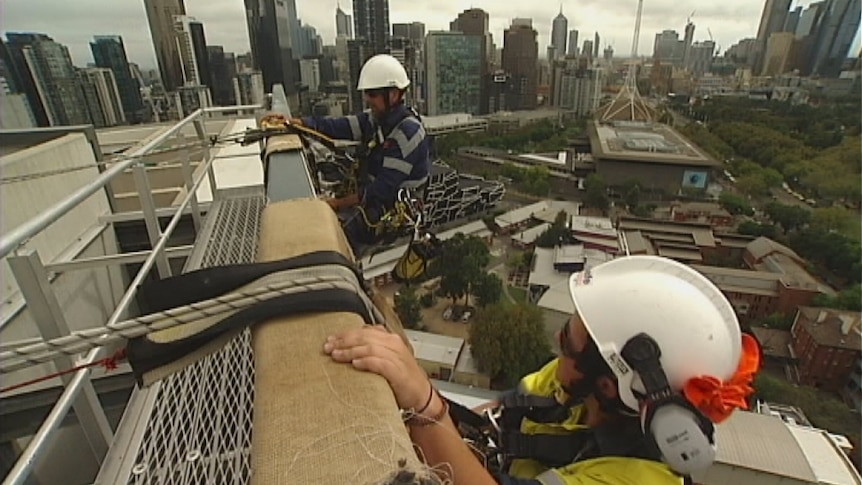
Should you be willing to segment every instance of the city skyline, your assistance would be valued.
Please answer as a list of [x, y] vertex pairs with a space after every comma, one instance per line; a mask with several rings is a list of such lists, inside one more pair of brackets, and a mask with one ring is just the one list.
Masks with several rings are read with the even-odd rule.
[[[568, 21], [568, 28], [579, 30], [583, 38], [590, 38], [597, 31], [602, 37], [601, 51], [607, 45], [613, 46], [616, 56], [627, 57], [630, 50], [636, 5], [636, 0], [586, 0], [562, 2], [543, 2], [539, 5], [500, 4], [491, 0], [444, 0], [420, 3], [403, 0], [390, 0], [390, 23], [400, 23], [418, 21], [425, 23], [426, 31], [447, 30], [449, 23], [462, 11], [471, 7], [484, 9], [490, 16], [490, 28], [496, 47], [502, 47], [504, 31], [515, 17], [531, 18], [538, 33], [539, 55], [543, 57], [549, 44], [553, 18], [562, 10]], [[36, 32], [48, 34], [58, 42], [68, 46], [75, 66], [85, 66], [93, 61], [89, 43], [94, 35], [119, 35], [123, 37], [130, 62], [137, 63], [143, 69], [154, 69], [157, 65], [146, 17], [143, 0], [122, 0], [115, 2], [94, 4], [94, 8], [82, 8], [81, 4], [90, 0], [80, 0], [73, 3], [57, 1], [51, 8], [45, 8], [45, 3], [56, 0], [44, 0], [37, 5], [32, 2], [14, 2], [4, 5], [4, 32]], [[651, 41], [657, 31], [672, 29], [682, 33], [688, 16], [695, 10], [692, 20], [698, 27], [694, 40], [708, 40], [708, 28], [722, 52], [741, 39], [756, 36], [763, 3], [746, 0], [729, 0], [719, 5], [699, 5], [693, 1], [682, 7], [669, 0], [645, 1], [639, 51], [640, 56], [651, 55]], [[209, 45], [222, 45], [226, 51], [241, 54], [250, 50], [242, 0], [185, 0], [186, 12], [204, 24]], [[335, 14], [338, 3], [345, 12], [352, 15], [352, 1], [321, 0], [314, 2], [297, 2], [298, 15], [302, 22], [316, 28], [326, 44], [333, 44], [335, 36]], [[122, 22], [123, 28], [105, 28], [118, 24], [117, 18], [139, 17], [142, 22]], [[860, 37], [858, 31], [850, 54], [859, 49]], [[813, 0], [795, 2], [792, 6], [808, 6]], [[590, 23], [589, 18], [600, 18]]]

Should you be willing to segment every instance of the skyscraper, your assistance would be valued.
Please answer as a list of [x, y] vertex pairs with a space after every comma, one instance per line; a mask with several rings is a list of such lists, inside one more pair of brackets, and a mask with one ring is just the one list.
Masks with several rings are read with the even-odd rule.
[[[565, 56], [566, 52], [566, 48], [568, 24], [567, 18], [563, 14], [561, 5], [559, 14], [553, 19], [552, 25], [551, 44], [554, 48], [556, 58], [561, 58]], [[549, 61], [553, 61], [553, 59], [549, 59]]]
[[494, 48], [492, 37], [489, 31], [489, 14], [484, 10], [477, 8], [473, 8], [462, 11], [450, 24], [450, 31], [463, 33], [465, 35], [481, 38], [482, 59], [480, 76], [483, 81], [480, 85], [480, 108], [479, 113], [484, 114], [488, 113], [489, 106], [488, 101], [488, 90], [485, 81], [489, 72], [491, 71], [492, 59]]
[[767, 40], [772, 33], [781, 32], [784, 28], [792, 0], [766, 0], [764, 6], [758, 30], [755, 47], [753, 71], [758, 73], [762, 69]]
[[460, 32], [435, 31], [429, 33], [426, 39], [426, 71], [427, 81], [426, 108], [429, 115], [437, 115], [466, 112], [472, 114], [480, 114], [481, 92], [480, 88], [483, 74], [482, 66], [484, 62], [483, 38], [481, 36], [467, 35]]
[[317, 57], [322, 55], [323, 43], [322, 39], [313, 26], [305, 24], [300, 27], [298, 53], [300, 59], [311, 57]]
[[417, 48], [421, 48], [421, 44], [424, 43], [425, 35], [425, 24], [421, 22], [414, 22], [410, 23], [398, 23], [392, 24], [392, 37], [399, 37], [409, 39]]
[[77, 72], [74, 67], [67, 47], [54, 41], [51, 37], [40, 33], [7, 33], [4, 63], [13, 75], [13, 80], [17, 90], [26, 94], [38, 126], [56, 126], [89, 124], [90, 120]]
[[294, 41], [297, 34], [291, 31], [300, 29], [294, 0], [245, 0], [248, 28], [254, 68], [261, 71], [265, 91], [270, 92], [274, 84], [282, 84], [286, 94], [296, 94], [300, 76]]
[[183, 84], [183, 73], [175, 35], [174, 22], [174, 16], [186, 14], [183, 0], [144, 0], [152, 39], [163, 86], [166, 91], [172, 91]]
[[85, 99], [93, 125], [97, 128], [115, 126], [125, 122], [119, 90], [112, 69], [97, 67], [78, 70], [79, 77], [81, 81]]
[[533, 29], [531, 19], [513, 19], [511, 26], [504, 31], [504, 43], [502, 59], [503, 70], [509, 73], [517, 88], [517, 95], [511, 109], [522, 110], [528, 110], [535, 109], [537, 105], [537, 72], [538, 52], [537, 31]]
[[837, 77], [848, 56], [849, 51], [860, 25], [860, 17], [862, 17], [862, 0], [827, 0], [825, 11], [822, 17], [818, 31], [814, 49], [812, 74], [816, 74], [827, 77]]
[[691, 59], [691, 48], [694, 36], [695, 26], [689, 19], [685, 27], [683, 43], [683, 52], [682, 61], [684, 66], [689, 67]]
[[803, 10], [803, 6], [799, 6], [794, 10], [789, 12], [784, 25], [783, 31], [788, 32], [795, 33]]
[[458, 31], [467, 35], [480, 36], [485, 39], [484, 50], [486, 61], [489, 65], [493, 63], [494, 46], [492, 37], [489, 31], [489, 14], [485, 11], [479, 8], [471, 8], [461, 12], [456, 19], [450, 22], [450, 31]]
[[351, 16], [342, 11], [339, 4], [336, 11], [336, 36], [340, 37], [353, 38], [353, 25]]
[[578, 53], [578, 40], [579, 34], [578, 30], [574, 29], [569, 31], [568, 43], [567, 56], [576, 56]]
[[349, 111], [354, 112], [361, 110], [364, 105], [361, 92], [356, 89], [361, 68], [365, 61], [371, 56], [368, 41], [363, 37], [359, 36], [354, 39], [347, 40], [347, 67], [349, 78], [348, 86], [349, 100]]
[[388, 0], [353, 0], [354, 31], [357, 38], [364, 38], [368, 42], [369, 56], [384, 53], [388, 53], [388, 44], [390, 33], [389, 10]]
[[209, 60], [210, 76], [210, 80], [207, 84], [210, 88], [214, 105], [225, 106], [237, 104], [233, 87], [233, 80], [237, 74], [235, 55], [229, 52], [224, 52], [223, 46], [207, 46], [207, 51]]
[[594, 35], [593, 56], [594, 60], [599, 58], [600, 46], [600, 36], [597, 31]]
[[137, 80], [132, 77], [131, 70], [124, 47], [122, 36], [95, 36], [90, 45], [94, 60], [97, 67], [110, 69], [113, 73], [121, 101], [122, 107], [126, 120], [133, 123], [142, 121], [143, 104], [140, 92], [140, 86]]
[[211, 81], [209, 66], [209, 57], [206, 47], [206, 41], [202, 24], [193, 17], [185, 16], [174, 16], [176, 36], [183, 72], [183, 85], [208, 85]]

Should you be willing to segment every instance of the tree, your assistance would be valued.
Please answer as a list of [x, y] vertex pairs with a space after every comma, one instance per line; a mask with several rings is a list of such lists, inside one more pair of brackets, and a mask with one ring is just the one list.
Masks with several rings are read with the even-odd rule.
[[499, 276], [493, 273], [485, 273], [472, 285], [472, 293], [476, 299], [476, 304], [480, 307], [485, 307], [489, 305], [496, 304], [500, 300], [502, 293], [502, 281]]
[[625, 182], [623, 186], [624, 199], [629, 211], [635, 212], [639, 204], [640, 198], [640, 182], [635, 179], [630, 179]]
[[560, 211], [557, 215], [553, 224], [543, 233], [536, 239], [536, 246], [544, 248], [549, 248], [553, 247], [561, 242], [565, 242], [569, 240], [568, 214], [564, 211]]
[[477, 281], [490, 261], [490, 253], [487, 247], [481, 239], [474, 236], [467, 237], [462, 233], [458, 233], [444, 242], [440, 255], [432, 264], [431, 273], [440, 276], [440, 289], [442, 294], [452, 299], [454, 305], [460, 297], [468, 298], [471, 284]]
[[747, 215], [752, 216], [754, 212], [750, 204], [743, 197], [724, 191], [719, 195], [719, 202], [720, 206], [729, 212], [734, 215]]
[[402, 323], [405, 327], [413, 329], [417, 327], [421, 321], [421, 312], [420, 303], [415, 291], [412, 287], [403, 287], [394, 297], [395, 309]]
[[533, 305], [521, 304], [506, 306], [498, 304], [480, 309], [474, 317], [469, 330], [469, 338], [479, 369], [488, 374], [494, 379], [501, 379], [508, 385], [514, 385], [524, 375], [537, 369], [552, 356], [545, 332], [542, 311]]
[[603, 178], [599, 175], [594, 173], [588, 176], [584, 183], [585, 192], [584, 201], [587, 206], [599, 209], [604, 213], [609, 209], [609, 202], [607, 194], [607, 185]]
[[853, 412], [842, 402], [837, 399], [808, 386], [796, 386], [765, 372], [760, 372], [754, 382], [757, 397], [762, 400], [781, 403], [796, 406], [803, 410], [814, 426], [836, 433], [848, 435], [855, 443], [859, 443], [860, 435], [859, 430], [862, 426], [858, 412]]
[[812, 302], [812, 306], [859, 312], [862, 311], [862, 285], [857, 283], [834, 296], [824, 294], [820, 294], [815, 297]]
[[739, 224], [737, 230], [739, 234], [759, 237], [762, 236], [773, 239], [777, 236], [776, 226], [769, 224], [761, 224], [754, 221], [748, 220]]
[[780, 313], [773, 313], [759, 322], [759, 326], [780, 330], [790, 330], [793, 322], [793, 316]]
[[775, 202], [771, 202], [765, 207], [765, 211], [771, 220], [781, 225], [785, 232], [797, 229], [803, 226], [809, 222], [811, 215], [810, 210], [796, 206], [790, 206]]

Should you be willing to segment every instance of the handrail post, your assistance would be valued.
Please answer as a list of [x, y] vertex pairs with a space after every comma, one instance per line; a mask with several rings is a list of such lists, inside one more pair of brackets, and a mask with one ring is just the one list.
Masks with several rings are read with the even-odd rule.
[[[190, 164], [190, 157], [189, 150], [184, 148], [179, 155], [182, 160], [182, 169], [185, 186], [187, 192], [187, 196], [191, 197], [190, 203], [192, 209], [191, 214], [196, 235], [199, 232], [202, 226], [200, 210], [196, 193], [192, 191], [193, 183], [193, 171]], [[178, 133], [177, 140], [180, 145], [185, 145], [185, 137], [182, 133]]]
[[[38, 327], [43, 341], [70, 335], [70, 331], [45, 269], [37, 252], [27, 249], [7, 258], [8, 263], [14, 275], [31, 316]], [[80, 397], [73, 404], [76, 415], [97, 462], [101, 463], [113, 438], [113, 433], [89, 376], [83, 383]], [[75, 366], [75, 362], [67, 355], [58, 355], [53, 361], [58, 370], [65, 370]], [[64, 385], [68, 386], [72, 379], [72, 375], [61, 376]]]
[[[208, 162], [211, 156], [211, 152], [207, 136], [205, 122], [203, 116], [196, 118], [193, 122], [196, 134], [203, 147], [203, 152], [202, 163]], [[217, 190], [213, 165], [210, 165], [207, 174], [211, 191], [212, 201], [215, 202]]]
[[[138, 162], [133, 169], [134, 179], [144, 217], [149, 240], [152, 248], [155, 248], [162, 234], [158, 217], [155, 211], [155, 204], [149, 179], [144, 162]], [[155, 254], [157, 268], [159, 277], [163, 279], [171, 276], [171, 271], [166, 253]]]

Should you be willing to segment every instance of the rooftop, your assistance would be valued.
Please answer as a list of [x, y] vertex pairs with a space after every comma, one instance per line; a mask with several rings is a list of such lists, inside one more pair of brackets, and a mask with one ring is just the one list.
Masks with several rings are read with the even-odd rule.
[[755, 262], [759, 261], [769, 255], [777, 252], [786, 255], [795, 260], [800, 262], [804, 262], [804, 259], [799, 256], [796, 252], [786, 246], [766, 237], [759, 237], [748, 244], [746, 248]]
[[525, 206], [521, 207], [505, 213], [495, 218], [495, 224], [502, 229], [527, 221], [535, 215], [546, 211], [549, 207], [548, 201], [541, 201]]
[[825, 431], [788, 424], [774, 416], [736, 410], [728, 420], [716, 426], [717, 453], [715, 463], [705, 472], [693, 475], [696, 482], [715, 483], [718, 477], [727, 477], [719, 470], [723, 465], [764, 473], [779, 479], [786, 478], [808, 484], [837, 485], [859, 485], [862, 480], [850, 461]]
[[753, 270], [726, 268], [716, 266], [696, 265], [691, 265], [692, 268], [704, 275], [717, 286], [724, 291], [738, 292], [752, 294], [759, 294], [765, 296], [777, 296], [780, 276], [773, 273]]
[[547, 223], [542, 223], [538, 225], [515, 233], [511, 237], [513, 241], [516, 241], [522, 244], [531, 244], [535, 242], [538, 237], [550, 229], [551, 224]]
[[645, 219], [626, 217], [622, 217], [619, 221], [617, 226], [619, 230], [638, 230], [642, 232], [645, 237], [659, 237], [663, 234], [670, 235], [676, 234], [690, 236], [693, 243], [699, 247], [716, 247], [716, 242], [710, 225], [706, 224], [683, 222], [659, 221], [649, 219]]
[[796, 324], [804, 327], [818, 345], [860, 351], [862, 347], [862, 316], [857, 312], [844, 311], [822, 308], [800, 307]]
[[564, 212], [570, 217], [578, 217], [581, 205], [580, 202], [547, 200], [548, 208], [541, 212], [534, 214], [533, 217], [541, 221], [551, 223], [555, 222], [557, 216], [560, 212]]
[[464, 339], [406, 329], [404, 331], [414, 350], [415, 358], [429, 362], [443, 364], [454, 368], [458, 360], [459, 355], [464, 344]]
[[571, 230], [576, 233], [588, 233], [594, 235], [615, 239], [617, 238], [617, 231], [612, 222], [609, 218], [589, 216], [578, 216], [571, 219]]
[[721, 165], [669, 126], [660, 123], [615, 121], [610, 123], [602, 123], [595, 121], [588, 127], [593, 157], [599, 160], [614, 160], [676, 165], [714, 167]]
[[766, 271], [781, 275], [781, 281], [785, 286], [828, 294], [835, 294], [835, 290], [823, 283], [809, 273], [803, 263], [794, 258], [782, 253], [774, 253], [765, 257], [758, 263], [754, 265], [754, 268], [761, 271]]
[[788, 359], [793, 358], [790, 347], [791, 345], [791, 332], [784, 330], [773, 329], [762, 327], [752, 327], [752, 331], [761, 345], [763, 353], [768, 357], [772, 357], [784, 359]]

